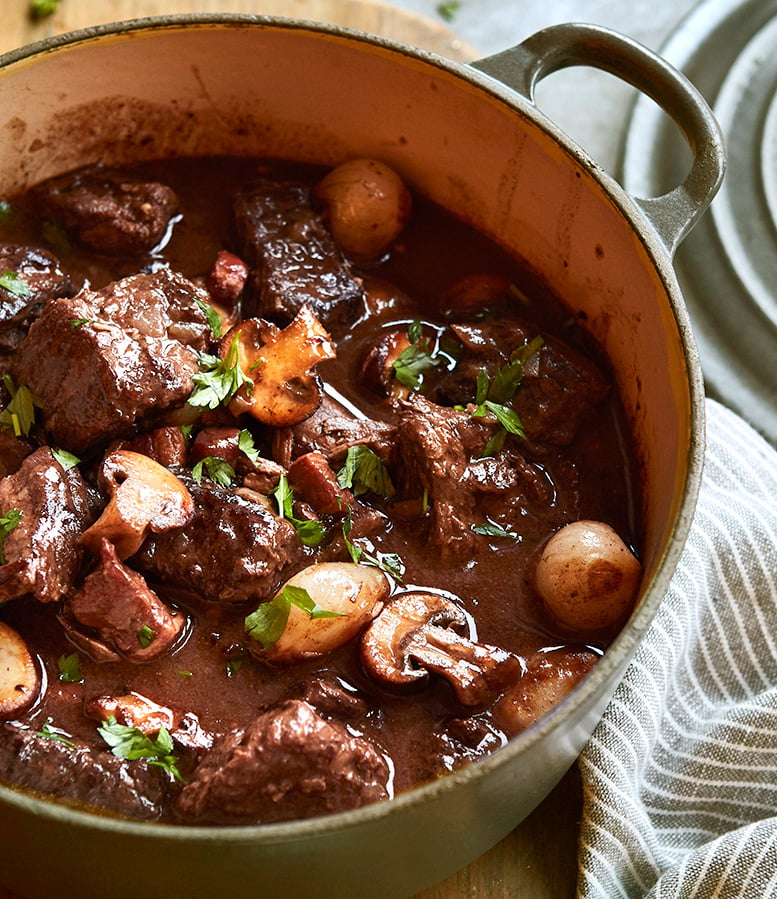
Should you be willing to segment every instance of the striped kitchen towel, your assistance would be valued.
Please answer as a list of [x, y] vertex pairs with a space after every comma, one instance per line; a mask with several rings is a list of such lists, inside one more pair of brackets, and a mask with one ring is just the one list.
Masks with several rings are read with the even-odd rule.
[[777, 453], [740, 418], [712, 400], [707, 401], [707, 457], [698, 505], [689, 540], [664, 602], [580, 761], [584, 790], [583, 819], [580, 838], [578, 895], [581, 899], [633, 897], [656, 899], [763, 899], [777, 896]]

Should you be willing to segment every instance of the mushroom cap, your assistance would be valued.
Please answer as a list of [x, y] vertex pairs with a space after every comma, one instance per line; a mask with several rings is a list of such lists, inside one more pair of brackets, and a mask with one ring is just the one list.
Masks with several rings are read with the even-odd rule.
[[17, 632], [4, 622], [0, 622], [0, 720], [8, 720], [25, 711], [36, 699], [41, 689], [41, 677], [38, 667], [25, 642]]

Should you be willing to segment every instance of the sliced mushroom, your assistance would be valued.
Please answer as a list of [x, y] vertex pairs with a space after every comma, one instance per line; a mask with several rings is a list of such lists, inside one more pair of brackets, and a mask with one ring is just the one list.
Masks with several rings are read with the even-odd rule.
[[583, 633], [593, 633], [610, 627], [621, 621], [632, 605], [641, 577], [641, 565], [612, 528], [603, 522], [582, 520], [568, 524], [553, 535], [544, 548], [536, 568], [535, 582], [538, 593], [558, 622], [566, 628]]
[[261, 422], [276, 427], [290, 426], [304, 420], [314, 411], [321, 401], [321, 388], [312, 368], [323, 360], [335, 358], [335, 347], [328, 333], [308, 306], [302, 306], [290, 324], [282, 330], [268, 322], [257, 319], [247, 319], [231, 330], [222, 341], [222, 355], [225, 359], [236, 346], [238, 362], [245, 376], [251, 379], [252, 385], [241, 387], [230, 403], [229, 409], [235, 416], [246, 412]]
[[12, 627], [0, 621], [0, 720], [9, 720], [26, 710], [37, 699], [41, 686], [41, 680], [38, 668], [22, 637]]
[[111, 499], [96, 522], [81, 535], [81, 542], [95, 553], [99, 552], [102, 540], [106, 539], [113, 544], [120, 559], [125, 559], [137, 552], [149, 532], [160, 533], [172, 528], [181, 527], [189, 521], [194, 511], [193, 499], [184, 484], [169, 470], [147, 456], [127, 450], [118, 450], [107, 455], [103, 461], [100, 473], [101, 484], [110, 495]]
[[348, 161], [336, 167], [319, 182], [314, 191], [315, 196], [324, 204], [329, 226], [336, 241], [346, 254], [359, 261], [368, 261], [376, 258], [389, 249], [410, 219], [412, 207], [411, 196], [399, 175], [385, 163], [377, 160], [360, 158]]
[[336, 562], [322, 562], [307, 567], [288, 580], [278, 595], [289, 586], [303, 589], [320, 609], [333, 613], [335, 617], [314, 617], [294, 604], [290, 608], [285, 628], [270, 650], [265, 649], [259, 641], [251, 640], [248, 648], [255, 657], [274, 663], [286, 664], [323, 655], [332, 651], [356, 636], [380, 611], [389, 592], [389, 582], [379, 569], [352, 563]]
[[460, 702], [467, 706], [486, 705], [521, 676], [523, 666], [519, 658], [495, 646], [477, 643], [458, 633], [468, 625], [467, 615], [456, 603], [438, 594], [419, 592], [400, 595], [387, 605], [365, 632], [361, 641], [361, 658], [368, 672], [378, 679], [397, 686], [409, 685], [427, 679], [430, 671], [447, 679], [452, 685]]

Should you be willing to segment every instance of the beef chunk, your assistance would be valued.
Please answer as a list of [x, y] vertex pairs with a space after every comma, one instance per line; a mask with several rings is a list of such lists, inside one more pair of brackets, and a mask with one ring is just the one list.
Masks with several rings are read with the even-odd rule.
[[200, 289], [181, 275], [164, 268], [150, 274], [138, 274], [114, 283], [97, 292], [85, 290], [74, 298], [51, 300], [18, 349], [12, 367], [18, 383], [26, 384], [43, 403], [41, 415], [44, 431], [56, 437], [57, 444], [79, 455], [97, 443], [128, 431], [138, 418], [182, 404], [192, 391], [192, 376], [198, 369], [197, 352], [206, 348], [210, 333], [205, 316], [195, 302]]
[[387, 464], [391, 464], [396, 444], [396, 427], [387, 423], [366, 418], [355, 418], [344, 407], [325, 396], [317, 410], [310, 416], [290, 429], [279, 432], [276, 441], [276, 458], [282, 464], [288, 466], [293, 459], [310, 452], [319, 452], [335, 467], [343, 461], [350, 446], [365, 445], [371, 449]]
[[0, 480], [0, 510], [4, 515], [14, 508], [22, 513], [19, 523], [5, 538], [3, 550], [7, 563], [0, 567], [0, 602], [31, 592], [42, 602], [56, 602], [73, 587], [83, 554], [77, 540], [91, 522], [92, 516], [86, 485], [75, 467], [65, 472], [48, 447], [41, 447], [25, 459], [17, 472]]
[[34, 447], [29, 439], [22, 437], [17, 437], [11, 429], [0, 426], [0, 478], [16, 472], [19, 468], [24, 458], [30, 454]]
[[155, 429], [122, 443], [120, 448], [145, 455], [167, 468], [180, 467], [186, 464], [188, 454], [186, 440], [180, 426], [167, 426]]
[[494, 425], [487, 420], [474, 417], [467, 412], [435, 405], [419, 394], [411, 394], [400, 415], [398, 431], [404, 492], [414, 496], [426, 489], [430, 506], [430, 537], [446, 556], [470, 551], [477, 539], [472, 526], [484, 523], [485, 513], [480, 507], [481, 498], [497, 494], [504, 499], [519, 497], [522, 502], [547, 501], [550, 486], [541, 470], [530, 464], [516, 450], [504, 449], [496, 456], [481, 457]]
[[17, 277], [11, 282], [16, 288], [0, 286], [0, 352], [13, 352], [23, 338], [31, 322], [39, 316], [47, 301], [52, 298], [72, 296], [76, 289], [70, 277], [62, 271], [59, 261], [49, 252], [32, 247], [0, 244], [0, 273], [10, 273]]
[[223, 823], [271, 822], [314, 816], [358, 807], [386, 798], [389, 794], [390, 771], [386, 761], [369, 741], [351, 736], [342, 726], [324, 721], [306, 701], [290, 701], [278, 709], [267, 712], [255, 719], [246, 730], [240, 730], [224, 739], [207, 755], [178, 799], [177, 809], [182, 818]]
[[86, 577], [81, 587], [66, 604], [66, 612], [82, 625], [95, 630], [102, 642], [130, 660], [139, 662], [155, 658], [169, 649], [180, 633], [185, 621], [184, 616], [171, 611], [147, 585], [143, 577], [123, 564], [117, 557], [115, 548], [109, 541], [102, 539], [99, 566]]
[[39, 214], [56, 222], [78, 241], [99, 252], [110, 255], [120, 255], [148, 253], [161, 242], [178, 207], [177, 197], [170, 187], [156, 182], [144, 182], [110, 169], [90, 168], [49, 180], [34, 189], [33, 195]]
[[0, 778], [11, 783], [59, 798], [109, 810], [124, 816], [149, 820], [159, 818], [166, 780], [159, 770], [142, 761], [127, 761], [83, 745], [72, 746], [11, 724], [0, 727]]
[[353, 505], [354, 498], [351, 492], [340, 487], [335, 473], [323, 455], [318, 452], [311, 452], [297, 458], [289, 469], [289, 482], [297, 496], [312, 507], [318, 514], [340, 514]]
[[[510, 404], [518, 414], [528, 439], [534, 443], [564, 446], [571, 443], [581, 424], [608, 395], [609, 387], [603, 374], [593, 362], [559, 340], [546, 336], [542, 346], [528, 358], [524, 366], [522, 380]], [[451, 328], [464, 345], [466, 351], [456, 367], [460, 377], [476, 381], [478, 371], [485, 368], [492, 378], [498, 369], [508, 363], [514, 351], [529, 343], [536, 335], [536, 331], [516, 318], [496, 324], [455, 325]]]
[[363, 306], [363, 290], [361, 284], [352, 274], [322, 218], [311, 206], [309, 187], [299, 183], [262, 180], [237, 197], [235, 213], [244, 256], [252, 267], [250, 280], [257, 307], [244, 306], [244, 314], [284, 322], [292, 319], [303, 305], [308, 305], [320, 321], [329, 328], [334, 325], [353, 322]]
[[271, 598], [283, 578], [290, 575], [304, 559], [303, 548], [292, 525], [246, 493], [239, 493], [206, 481], [198, 484], [191, 478], [181, 476], [195, 501], [195, 513], [190, 522], [182, 528], [150, 536], [139, 553], [133, 558], [133, 563], [165, 583], [196, 592], [208, 600], [227, 603], [250, 599], [260, 601]]

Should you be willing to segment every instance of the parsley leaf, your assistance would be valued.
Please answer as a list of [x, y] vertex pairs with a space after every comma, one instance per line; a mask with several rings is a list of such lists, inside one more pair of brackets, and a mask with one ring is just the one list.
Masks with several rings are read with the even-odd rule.
[[239, 433], [238, 438], [238, 449], [246, 455], [253, 465], [256, 465], [259, 459], [259, 452], [256, 448], [252, 434], [246, 429], [242, 429]]
[[160, 728], [155, 740], [137, 728], [118, 724], [115, 717], [111, 714], [105, 724], [98, 728], [98, 732], [116, 757], [132, 760], [145, 759], [151, 764], [163, 768], [179, 781], [183, 780], [176, 766], [179, 757], [172, 754], [173, 742], [169, 733], [164, 727]]
[[260, 605], [254, 612], [247, 616], [244, 623], [245, 631], [250, 638], [262, 644], [265, 650], [270, 651], [284, 633], [292, 604], [308, 614], [310, 619], [318, 619], [336, 617], [347, 617], [345, 613], [333, 612], [318, 606], [306, 589], [288, 583], [273, 599]]
[[144, 625], [137, 633], [137, 638], [139, 643], [142, 648], [147, 648], [155, 639], [156, 635], [149, 625]]
[[242, 653], [235, 655], [228, 658], [226, 664], [226, 673], [229, 678], [233, 677], [241, 670], [244, 660], [244, 656]]
[[80, 319], [70, 319], [69, 323], [72, 328], [76, 329], [84, 326], [92, 321], [92, 319], [86, 318], [82, 318]]
[[7, 561], [3, 550], [6, 537], [18, 526], [22, 518], [22, 510], [11, 508], [4, 516], [0, 517], [0, 565], [5, 565]]
[[49, 718], [43, 725], [40, 731], [37, 732], [37, 736], [59, 742], [72, 748], [76, 747], [76, 743], [65, 735], [65, 732], [52, 728]]
[[4, 288], [7, 292], [18, 298], [26, 298], [30, 296], [32, 292], [28, 284], [16, 273], [12, 271], [6, 271], [0, 275], [0, 287]]
[[221, 404], [227, 405], [239, 390], [244, 386], [250, 395], [254, 383], [244, 372], [240, 364], [237, 337], [234, 337], [224, 360], [210, 354], [200, 353], [198, 359], [201, 371], [191, 377], [195, 388], [187, 401], [191, 406], [215, 409]]
[[441, 18], [447, 22], [451, 22], [459, 11], [461, 7], [459, 0], [443, 0], [439, 2], [435, 8], [436, 11]]
[[29, 7], [29, 11], [32, 18], [37, 19], [45, 18], [54, 14], [58, 8], [59, 4], [59, 0], [30, 0]]
[[488, 518], [484, 524], [473, 524], [470, 529], [479, 535], [510, 538], [518, 541], [522, 540], [519, 534], [506, 528]]
[[51, 453], [64, 470], [65, 472], [78, 465], [81, 460], [73, 454], [65, 450], [55, 448], [51, 448]]
[[307, 546], [314, 547], [320, 544], [326, 535], [326, 528], [320, 521], [299, 519], [293, 516], [293, 491], [289, 485], [286, 476], [282, 474], [279, 479], [278, 487], [272, 492], [278, 507], [278, 514], [281, 518], [285, 518], [295, 529], [302, 543]]
[[6, 373], [2, 378], [11, 399], [5, 408], [0, 413], [0, 426], [12, 429], [17, 437], [28, 435], [35, 421], [35, 408], [42, 408], [42, 403], [37, 399], [26, 385], [21, 385], [16, 388], [10, 375]]
[[352, 525], [352, 520], [350, 508], [348, 508], [342, 524], [342, 531], [344, 542], [353, 563], [377, 567], [401, 584], [405, 569], [404, 562], [397, 553], [385, 553], [379, 552], [373, 555], [357, 544], [349, 539], [350, 532]]
[[356, 445], [348, 448], [345, 463], [337, 474], [337, 480], [340, 487], [351, 489], [357, 496], [369, 491], [389, 499], [395, 494], [395, 489], [388, 470], [383, 462], [375, 452], [365, 445]]
[[219, 339], [222, 337], [222, 329], [223, 327], [221, 318], [218, 312], [214, 308], [199, 297], [194, 296], [195, 302], [205, 316], [214, 338]]
[[210, 456], [206, 456], [195, 464], [192, 470], [192, 476], [198, 484], [202, 481], [203, 474], [206, 474], [209, 479], [223, 487], [229, 487], [235, 476], [235, 472], [231, 465], [225, 460], [218, 457]]
[[411, 344], [403, 350], [393, 362], [394, 377], [404, 386], [412, 390], [418, 390], [423, 382], [425, 374], [433, 370], [445, 362], [442, 356], [435, 353], [430, 338], [423, 336], [421, 323], [417, 318], [408, 326], [408, 338]]
[[80, 655], [75, 651], [74, 653], [60, 656], [58, 660], [59, 680], [63, 682], [72, 683], [77, 683], [81, 681], [82, 677], [80, 663]]
[[13, 206], [6, 200], [0, 200], [0, 225], [7, 225], [13, 216]]

